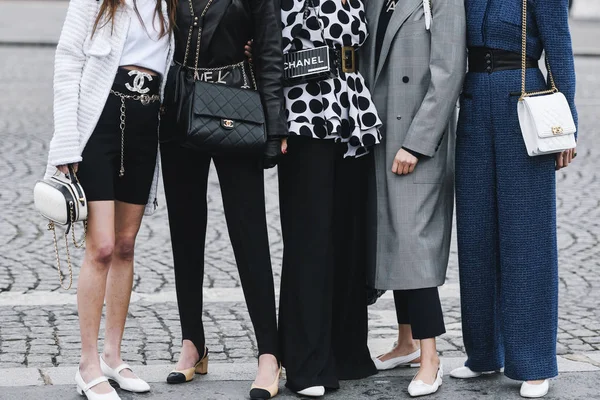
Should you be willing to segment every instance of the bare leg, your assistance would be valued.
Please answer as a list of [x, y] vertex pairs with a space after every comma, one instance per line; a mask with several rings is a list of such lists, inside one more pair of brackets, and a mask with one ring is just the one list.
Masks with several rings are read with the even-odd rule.
[[[83, 263], [80, 273], [77, 294], [77, 298], [82, 350], [79, 368], [84, 381], [89, 382], [102, 376], [98, 354], [98, 337], [108, 273], [113, 259], [114, 243], [114, 201], [98, 201], [89, 203], [87, 242]], [[107, 382], [94, 387], [92, 391], [99, 394], [109, 393], [113, 390]]]
[[[121, 356], [121, 343], [128, 313], [133, 282], [134, 272], [134, 254], [135, 240], [141, 224], [145, 206], [129, 204], [117, 201], [115, 205], [115, 250], [112, 265], [108, 274], [106, 289], [106, 327], [103, 360], [113, 369], [123, 363]], [[125, 369], [120, 374], [125, 377], [132, 378], [136, 377], [131, 370]]]
[[178, 370], [183, 370], [191, 368], [198, 362], [204, 353], [204, 349], [198, 350], [191, 340], [183, 340], [180, 354], [178, 362], [175, 369]]
[[267, 387], [271, 385], [275, 381], [279, 367], [277, 360], [273, 355], [268, 354], [264, 354], [259, 357], [259, 364], [256, 379], [254, 382], [257, 385], [263, 387]]
[[430, 385], [434, 383], [436, 378], [438, 369], [440, 365], [440, 360], [437, 351], [435, 338], [428, 339], [420, 340], [421, 350], [421, 365], [418, 373], [414, 379], [417, 380], [421, 380], [425, 383]]
[[[402, 324], [398, 326], [398, 340], [396, 346], [389, 352], [379, 357], [380, 361], [386, 361], [390, 359], [408, 355], [409, 354], [413, 353], [419, 349], [419, 341], [414, 340], [412, 334], [411, 326], [407, 324]], [[417, 358], [411, 362], [414, 363], [419, 363], [421, 358]]]

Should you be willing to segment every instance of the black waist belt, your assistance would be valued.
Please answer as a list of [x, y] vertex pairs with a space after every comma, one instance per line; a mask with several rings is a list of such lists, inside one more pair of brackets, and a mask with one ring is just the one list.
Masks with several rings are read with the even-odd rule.
[[[521, 54], [504, 50], [481, 47], [470, 47], [468, 56], [469, 68], [469, 72], [484, 73], [491, 73], [499, 71], [508, 70], [521, 69], [522, 65]], [[538, 61], [531, 58], [526, 58], [526, 68], [538, 68]]]

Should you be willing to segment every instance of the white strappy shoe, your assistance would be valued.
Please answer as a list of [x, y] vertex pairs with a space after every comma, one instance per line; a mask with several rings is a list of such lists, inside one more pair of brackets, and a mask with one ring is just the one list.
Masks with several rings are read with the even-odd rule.
[[119, 373], [126, 369], [132, 370], [130, 366], [125, 363], [113, 369], [100, 357], [101, 369], [105, 376], [110, 379], [116, 382], [122, 390], [137, 393], [144, 393], [150, 391], [150, 387], [147, 382], [139, 378], [128, 378], [121, 375]]
[[79, 395], [85, 395], [88, 400], [121, 400], [117, 393], [113, 388], [111, 392], [104, 394], [99, 394], [91, 390], [94, 387], [102, 383], [108, 383], [108, 379], [103, 376], [95, 379], [88, 383], [84, 381], [78, 368], [75, 379], [77, 386], [77, 391]]
[[309, 397], [319, 397], [324, 396], [325, 392], [325, 390], [324, 386], [314, 386], [302, 390], [297, 392], [298, 395]]

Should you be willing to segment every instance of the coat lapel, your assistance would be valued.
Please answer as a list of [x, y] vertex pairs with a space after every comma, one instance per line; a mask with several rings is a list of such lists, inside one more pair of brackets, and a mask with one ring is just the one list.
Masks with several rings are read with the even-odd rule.
[[375, 64], [375, 53], [376, 49], [377, 33], [381, 11], [385, 0], [367, 0], [365, 4], [367, 20], [369, 32], [369, 41], [370, 45], [366, 47], [366, 56], [363, 70], [365, 73], [366, 78], [369, 84], [373, 83], [375, 72], [377, 68]]
[[422, 0], [400, 0], [398, 3], [399, 8], [394, 11], [385, 34], [384, 40], [382, 44], [381, 52], [378, 65], [376, 67], [376, 72], [373, 84], [375, 84], [381, 72], [389, 54], [391, 46], [396, 34], [401, 27], [407, 20], [412, 13], [422, 5]]

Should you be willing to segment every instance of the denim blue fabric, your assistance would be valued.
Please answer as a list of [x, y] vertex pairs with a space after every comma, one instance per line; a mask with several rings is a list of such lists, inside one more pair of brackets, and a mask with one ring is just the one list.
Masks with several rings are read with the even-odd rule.
[[[456, 195], [462, 314], [464, 342], [468, 357], [466, 365], [475, 371], [490, 371], [505, 367], [505, 375], [516, 380], [534, 380], [557, 376], [556, 345], [558, 313], [558, 257], [557, 250], [555, 156], [528, 157], [518, 122], [517, 107], [521, 82], [521, 70], [511, 70], [491, 73], [468, 73], [461, 98], [456, 154]], [[567, 13], [567, 0], [538, 0], [529, 2], [528, 56], [539, 59], [543, 48], [547, 52], [557, 85], [566, 96], [576, 117], [574, 101], [575, 77]], [[521, 0], [466, 0], [469, 46], [485, 46], [521, 53]], [[529, 69], [527, 73], [528, 91], [547, 87], [544, 77], [538, 69]]]

